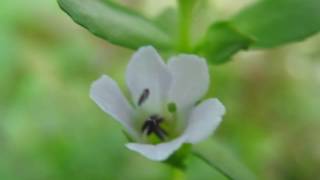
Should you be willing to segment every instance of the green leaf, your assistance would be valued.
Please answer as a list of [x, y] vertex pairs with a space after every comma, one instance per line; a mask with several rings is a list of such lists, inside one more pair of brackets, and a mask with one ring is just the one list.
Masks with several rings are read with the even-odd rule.
[[244, 9], [238, 14], [232, 18], [227, 22], [221, 22], [214, 24], [209, 28], [207, 33], [200, 45], [199, 45], [195, 51], [205, 56], [210, 62], [217, 63], [227, 62], [231, 56], [238, 52], [240, 50], [248, 48], [270, 48], [286, 44], [287, 43], [301, 41], [310, 36], [316, 33], [320, 30], [320, 13], [319, 9], [320, 5], [320, 0], [261, 0], [256, 3]]
[[230, 59], [232, 55], [240, 50], [248, 48], [253, 41], [253, 39], [239, 32], [227, 22], [219, 22], [209, 27], [208, 31], [202, 43], [197, 47], [196, 52], [201, 54], [206, 57], [209, 62], [217, 64], [225, 62]]
[[155, 22], [158, 26], [160, 28], [164, 31], [170, 34], [170, 36], [176, 39], [177, 41], [178, 27], [178, 13], [176, 9], [172, 8], [167, 8], [158, 15], [154, 20]]
[[261, 0], [254, 4], [244, 9], [239, 14], [232, 18], [231, 23], [241, 32], [255, 38], [254, 46], [261, 48], [269, 48], [285, 44], [291, 42], [300, 41], [314, 34], [320, 30], [320, 0]]
[[229, 179], [240, 180], [253, 180], [257, 179], [255, 175], [245, 166], [229, 151], [220, 144], [216, 142], [211, 141], [209, 145], [211, 146], [201, 147], [194, 147], [193, 154], [200, 159], [224, 175]]
[[109, 1], [97, 0], [58, 0], [59, 5], [66, 13], [70, 15], [73, 20], [87, 29], [94, 34], [105, 39], [114, 44], [134, 49], [138, 48], [145, 45], [151, 45], [161, 49], [170, 49], [172, 45], [172, 38], [152, 21], [130, 10]]

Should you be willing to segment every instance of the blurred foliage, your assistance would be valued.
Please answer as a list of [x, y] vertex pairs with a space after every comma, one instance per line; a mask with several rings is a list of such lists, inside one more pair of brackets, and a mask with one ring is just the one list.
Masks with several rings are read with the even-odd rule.
[[[98, 109], [88, 96], [88, 90], [91, 82], [103, 73], [108, 74], [119, 81], [121, 86], [125, 89], [124, 72], [132, 51], [113, 46], [93, 36], [81, 27], [75, 24], [60, 9], [54, 0], [41, 1], [33, 0], [28, 1], [2, 0], [0, 4], [0, 145], [0, 179], [20, 180], [53, 179], [122, 179], [170, 179], [173, 173], [170, 167], [163, 164], [152, 162], [126, 149], [123, 145], [127, 138], [122, 134], [120, 126], [110, 117]], [[257, 51], [237, 54], [234, 61], [223, 66], [211, 67], [212, 83], [207, 97], [217, 96], [227, 106], [227, 114], [220, 127], [213, 137], [217, 141], [221, 142], [262, 179], [313, 179], [317, 176], [320, 165], [320, 147], [318, 137], [320, 137], [320, 95], [320, 36], [315, 36], [305, 42], [266, 51]], [[188, 179], [224, 179], [219, 173], [214, 171], [199, 159], [190, 157], [187, 173]], [[220, 10], [214, 12], [213, 17], [225, 17], [235, 13], [246, 1], [216, 0], [207, 2], [214, 9], [218, 6]], [[121, 2], [142, 11], [157, 6], [157, 1], [126, 0]], [[211, 144], [204, 141], [201, 145], [210, 150]], [[196, 34], [196, 28], [192, 32]]]
[[[218, 19], [218, 22], [211, 22], [208, 17], [213, 15], [212, 8], [209, 8], [209, 0], [176, 0], [176, 8], [164, 10], [160, 17], [162, 21], [144, 16], [139, 10], [135, 10], [120, 3], [109, 0], [57, 0], [60, 7], [65, 12], [72, 18], [74, 22], [82, 26], [92, 33], [116, 45], [137, 50], [140, 46], [151, 45], [155, 47], [163, 53], [166, 51], [172, 52], [189, 53], [191, 52], [205, 57], [209, 63], [215, 64], [224, 63], [230, 60], [233, 55], [242, 50], [247, 50], [250, 48], [272, 48], [290, 43], [302, 41], [320, 31], [320, 0], [263, 0], [252, 2], [245, 7], [240, 9], [238, 13], [226, 20]], [[197, 36], [192, 36], [190, 33], [195, 24], [200, 25], [196, 32]], [[195, 19], [205, 23], [194, 23]], [[207, 33], [203, 32], [207, 27]], [[195, 40], [195, 44], [191, 43]]]

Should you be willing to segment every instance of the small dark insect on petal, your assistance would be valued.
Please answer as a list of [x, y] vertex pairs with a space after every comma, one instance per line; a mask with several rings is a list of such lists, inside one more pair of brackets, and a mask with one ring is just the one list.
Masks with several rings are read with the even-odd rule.
[[150, 94], [150, 93], [149, 89], [144, 89], [138, 101], [138, 106], [141, 106], [148, 98]]

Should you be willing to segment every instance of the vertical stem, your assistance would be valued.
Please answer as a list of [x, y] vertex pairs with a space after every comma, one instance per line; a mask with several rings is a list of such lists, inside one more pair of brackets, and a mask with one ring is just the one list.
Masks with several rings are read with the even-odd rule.
[[174, 168], [173, 171], [173, 175], [172, 180], [185, 180], [186, 178], [185, 174], [183, 170], [178, 168]]
[[195, 3], [195, 0], [177, 0], [178, 4], [179, 14], [179, 40], [178, 49], [181, 51], [186, 52], [190, 51], [190, 28], [192, 17], [192, 13], [193, 7]]

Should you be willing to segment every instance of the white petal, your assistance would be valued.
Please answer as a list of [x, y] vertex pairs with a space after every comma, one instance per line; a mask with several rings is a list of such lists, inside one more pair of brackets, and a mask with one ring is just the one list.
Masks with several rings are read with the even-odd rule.
[[187, 127], [184, 133], [187, 137], [188, 137], [187, 142], [194, 143], [196, 143], [207, 138], [218, 126], [221, 121], [223, 116], [225, 112], [225, 108], [221, 102], [217, 99], [210, 99], [203, 102], [194, 108], [191, 113]]
[[153, 47], [147, 46], [139, 49], [133, 56], [127, 67], [126, 77], [127, 85], [130, 90], [134, 101], [136, 105], [145, 89], [149, 89], [150, 95], [142, 105], [145, 108], [154, 113], [161, 113], [161, 107], [166, 99], [171, 81], [171, 76], [169, 71], [167, 67], [159, 55]]
[[169, 95], [170, 100], [177, 104], [178, 108], [182, 108], [184, 107], [193, 105], [207, 92], [209, 84], [209, 76], [208, 67], [205, 59], [199, 57], [194, 55], [187, 55], [184, 54], [177, 56], [170, 59], [168, 65], [173, 77], [172, 87], [170, 88]]
[[134, 129], [133, 122], [134, 124], [132, 117], [134, 116], [134, 112], [132, 108], [129, 104], [128, 102], [121, 92], [116, 82], [109, 77], [105, 75], [99, 78], [99, 79], [92, 83], [90, 91], [90, 96], [93, 101], [105, 112], [109, 114], [115, 119], [119, 122], [127, 129], [129, 134], [135, 137], [137, 137], [136, 131]]
[[180, 137], [168, 142], [163, 143], [155, 145], [148, 144], [130, 143], [126, 144], [126, 147], [131, 150], [139, 153], [149, 159], [156, 161], [161, 161], [165, 160], [172, 154], [181, 147], [181, 145], [185, 142], [186, 138], [185, 136], [180, 136]]

